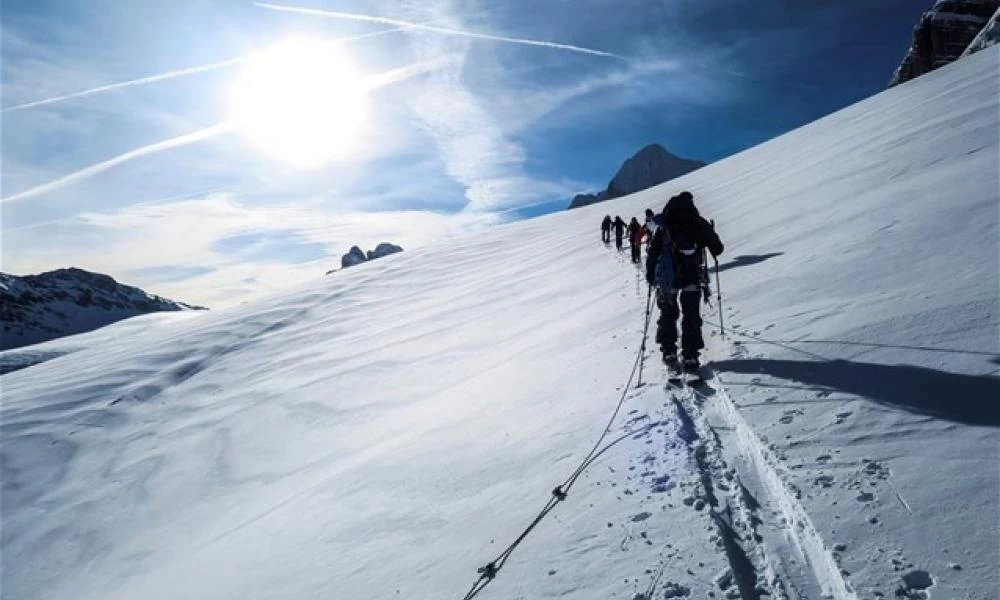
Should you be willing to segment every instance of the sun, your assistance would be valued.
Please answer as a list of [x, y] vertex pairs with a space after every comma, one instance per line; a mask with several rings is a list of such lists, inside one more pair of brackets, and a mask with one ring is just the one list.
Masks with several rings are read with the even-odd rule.
[[344, 156], [349, 149], [367, 113], [367, 87], [359, 72], [334, 42], [302, 39], [289, 39], [250, 56], [230, 91], [230, 115], [232, 124], [250, 140], [276, 158], [301, 167], [317, 167]]

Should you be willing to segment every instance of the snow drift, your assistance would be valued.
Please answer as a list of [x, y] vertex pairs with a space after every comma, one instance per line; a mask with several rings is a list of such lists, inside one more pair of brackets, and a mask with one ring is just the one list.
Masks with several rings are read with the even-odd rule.
[[[640, 345], [646, 289], [636, 268], [599, 242], [599, 218], [612, 207], [598, 205], [523, 222], [442, 246], [393, 255], [254, 304], [159, 326], [2, 376], [3, 596], [10, 599], [307, 598], [461, 598], [481, 566], [517, 535], [601, 432]], [[662, 366], [646, 359], [643, 386], [630, 391], [614, 433], [634, 432], [606, 454], [516, 552], [482, 598], [821, 597], [989, 598], [997, 588], [998, 397], [998, 50], [993, 47], [674, 182], [613, 201], [617, 214], [638, 214], [684, 188], [693, 191], [703, 213], [715, 220], [728, 249], [721, 266], [728, 337], [708, 336], [714, 377], [701, 395], [665, 387]], [[720, 318], [706, 310], [708, 329]]]

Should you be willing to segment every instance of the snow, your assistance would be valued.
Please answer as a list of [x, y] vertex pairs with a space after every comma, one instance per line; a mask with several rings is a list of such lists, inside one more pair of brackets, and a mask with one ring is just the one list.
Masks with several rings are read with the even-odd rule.
[[24, 347], [0, 351], [0, 374], [34, 365], [97, 345], [124, 341], [131, 337], [146, 333], [148, 329], [176, 322], [183, 322], [204, 314], [202, 311], [172, 311], [151, 313], [127, 318], [91, 331], [74, 335], [61, 337], [56, 339]]
[[485, 563], [516, 537], [593, 444], [618, 400], [640, 344], [646, 295], [639, 273], [626, 258], [598, 242], [602, 214], [637, 215], [688, 188], [727, 244], [721, 271], [727, 339], [706, 324], [712, 377], [702, 392], [670, 388], [650, 346], [641, 387], [630, 389], [611, 436], [633, 431], [589, 469], [559, 506], [525, 540], [480, 598], [653, 598], [671, 597], [872, 598], [877, 597], [992, 598], [998, 588], [998, 364], [998, 125], [998, 48], [990, 48], [736, 156], [650, 190], [598, 205], [503, 226], [474, 237], [385, 257], [269, 299], [96, 342], [65, 356], [2, 376], [3, 597], [12, 599], [307, 598], [461, 598]]

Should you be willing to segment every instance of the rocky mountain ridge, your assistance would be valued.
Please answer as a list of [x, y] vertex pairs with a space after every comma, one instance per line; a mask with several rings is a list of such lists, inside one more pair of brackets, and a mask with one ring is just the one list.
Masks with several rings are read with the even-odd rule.
[[646, 146], [624, 162], [605, 190], [594, 194], [579, 194], [575, 196], [568, 208], [572, 209], [623, 196], [643, 190], [689, 173], [706, 165], [703, 161], [678, 157], [659, 144], [654, 143]]
[[205, 310], [205, 308], [167, 299], [118, 282], [110, 276], [77, 268], [65, 268], [24, 277], [0, 272], [0, 351], [38, 343], [61, 337], [90, 331], [129, 317], [155, 312], [189, 310]]

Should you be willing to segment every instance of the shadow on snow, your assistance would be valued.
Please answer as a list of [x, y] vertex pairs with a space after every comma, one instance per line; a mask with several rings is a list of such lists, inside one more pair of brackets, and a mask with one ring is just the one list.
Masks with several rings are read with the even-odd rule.
[[783, 252], [775, 252], [777, 253], [772, 253], [757, 255], [742, 255], [734, 257], [731, 261], [718, 266], [719, 273], [729, 269], [753, 265], [784, 254]]
[[809, 385], [817, 385], [859, 396], [916, 413], [967, 424], [995, 427], [1000, 426], [1000, 379], [994, 377], [957, 374], [928, 368], [902, 364], [892, 365], [858, 362], [844, 360], [812, 361], [746, 359], [721, 361], [713, 365], [718, 371], [751, 374], [764, 374]]

